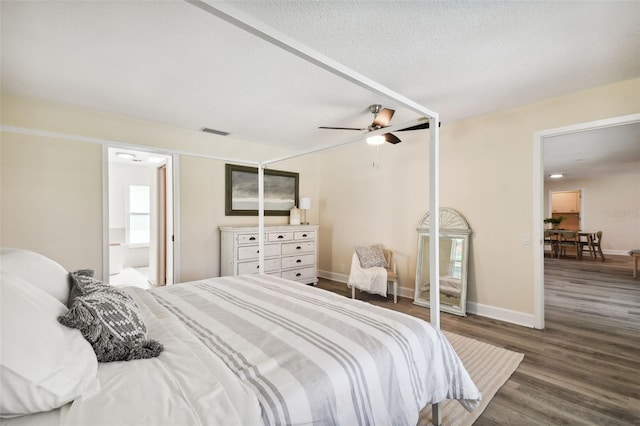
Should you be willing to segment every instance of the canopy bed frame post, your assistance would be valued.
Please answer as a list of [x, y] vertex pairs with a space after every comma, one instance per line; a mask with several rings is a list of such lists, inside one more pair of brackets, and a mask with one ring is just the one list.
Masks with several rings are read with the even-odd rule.
[[[429, 240], [430, 266], [430, 283], [435, 284], [430, 286], [430, 321], [433, 326], [440, 329], [440, 295], [439, 264], [440, 252], [439, 247], [440, 235], [440, 221], [439, 214], [431, 214], [430, 221], [432, 236]], [[431, 125], [429, 133], [430, 139], [428, 142], [430, 147], [429, 154], [429, 195], [429, 206], [431, 212], [439, 212], [439, 116], [436, 114], [432, 122], [436, 125]], [[440, 415], [439, 404], [432, 404], [432, 421], [433, 425], [440, 425], [441, 421]]]
[[264, 164], [260, 163], [258, 166], [258, 231], [259, 234], [258, 239], [258, 248], [259, 274], [265, 274], [264, 255], [264, 239], [265, 235], [264, 230]]
[[[359, 86], [398, 102], [418, 113], [426, 115], [431, 122], [430, 131], [430, 146], [429, 199], [430, 211], [439, 213], [438, 170], [439, 136], [439, 115], [406, 97], [329, 58], [284, 34], [279, 32], [256, 19], [224, 3], [211, 0], [184, 0], [189, 3], [233, 25], [293, 54], [298, 57]], [[432, 284], [430, 290], [432, 303], [430, 311], [431, 324], [436, 328], [440, 329], [439, 292], [439, 242], [440, 226], [438, 214], [432, 214], [431, 231], [436, 238], [430, 238], [430, 279]], [[270, 163], [262, 161], [259, 165], [259, 251], [259, 261], [260, 273], [264, 275], [264, 180], [263, 171], [264, 165]], [[438, 404], [432, 404], [432, 422], [435, 426], [440, 424], [440, 418]], [[391, 128], [386, 128], [385, 131], [391, 131]]]
[[[430, 214], [430, 225], [432, 236], [429, 240], [430, 268], [430, 283], [436, 283], [430, 287], [430, 321], [433, 326], [440, 329], [440, 298], [439, 265], [440, 251], [439, 253], [440, 223], [440, 214]], [[429, 206], [431, 212], [439, 212], [439, 138], [438, 125], [430, 126], [430, 130], [429, 179]], [[439, 122], [436, 116], [435, 123]]]

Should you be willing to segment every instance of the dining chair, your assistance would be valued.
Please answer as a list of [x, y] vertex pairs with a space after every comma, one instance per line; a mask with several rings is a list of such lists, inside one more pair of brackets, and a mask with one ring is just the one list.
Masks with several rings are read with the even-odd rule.
[[580, 261], [582, 252], [581, 254], [579, 239], [579, 233], [575, 231], [561, 231], [559, 236], [560, 238], [558, 244], [558, 257], [561, 255], [566, 255], [566, 248], [574, 248], [576, 253], [576, 258]]
[[586, 250], [587, 251], [592, 259], [595, 255], [593, 247], [593, 239], [595, 234], [591, 233], [585, 233], [581, 232], [578, 236], [581, 255], [582, 256]]
[[557, 233], [556, 233], [551, 230], [544, 230], [543, 247], [544, 245], [545, 251], [548, 245], [550, 251], [551, 257], [557, 257], [557, 244], [558, 240], [556, 237]]
[[602, 231], [598, 231], [594, 234], [592, 234], [592, 241], [591, 243], [592, 249], [597, 260], [597, 254], [599, 254], [603, 262], [606, 260], [602, 251], [602, 237], [603, 233]]

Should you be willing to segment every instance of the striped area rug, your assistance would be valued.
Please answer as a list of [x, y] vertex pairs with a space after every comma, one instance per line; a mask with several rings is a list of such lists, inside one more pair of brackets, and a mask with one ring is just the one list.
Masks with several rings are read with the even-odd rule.
[[[525, 355], [445, 331], [444, 333], [454, 348], [476, 385], [482, 393], [482, 400], [477, 408], [471, 414], [456, 401], [448, 400], [440, 404], [441, 425], [451, 425], [462, 426], [471, 425], [482, 413], [496, 393], [515, 371]], [[427, 405], [421, 412], [418, 424], [424, 426], [432, 424], [431, 419], [431, 405]]]

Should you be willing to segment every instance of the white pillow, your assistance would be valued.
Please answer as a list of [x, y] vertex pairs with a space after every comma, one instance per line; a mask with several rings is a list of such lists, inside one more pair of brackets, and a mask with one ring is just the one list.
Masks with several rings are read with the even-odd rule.
[[70, 289], [70, 283], [68, 273], [62, 266], [53, 260], [41, 254], [28, 250], [12, 248], [2, 248], [0, 251], [0, 270], [5, 273], [12, 274], [24, 280], [45, 291], [67, 306]]
[[42, 290], [18, 277], [7, 273], [3, 270], [0, 275], [0, 417], [10, 417], [54, 409], [100, 387], [97, 377], [98, 362], [92, 348], [78, 330], [66, 327], [57, 322], [57, 317], [67, 312], [66, 306]]

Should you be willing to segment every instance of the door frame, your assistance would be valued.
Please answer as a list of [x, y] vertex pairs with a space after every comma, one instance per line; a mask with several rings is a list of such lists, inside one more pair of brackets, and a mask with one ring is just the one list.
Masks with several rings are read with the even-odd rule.
[[104, 143], [102, 146], [102, 208], [103, 206], [102, 247], [103, 281], [108, 282], [110, 269], [109, 240], [109, 148], [118, 149], [118, 148], [158, 154], [171, 157], [170, 183], [172, 192], [172, 199], [170, 205], [172, 210], [173, 226], [173, 236], [167, 236], [167, 243], [174, 245], [171, 251], [172, 255], [173, 270], [171, 282], [176, 283], [180, 274], [180, 233], [179, 225], [180, 221], [179, 200], [179, 186], [178, 182], [179, 170], [179, 155], [174, 153], [152, 148], [146, 146], [117, 144], [112, 144]]
[[532, 241], [536, 242], [533, 253], [534, 273], [534, 328], [544, 329], [545, 325], [544, 276], [544, 248], [543, 244], [544, 194], [544, 160], [543, 153], [544, 139], [548, 137], [592, 130], [640, 122], [640, 113], [581, 123], [534, 132], [533, 155], [533, 236]]

